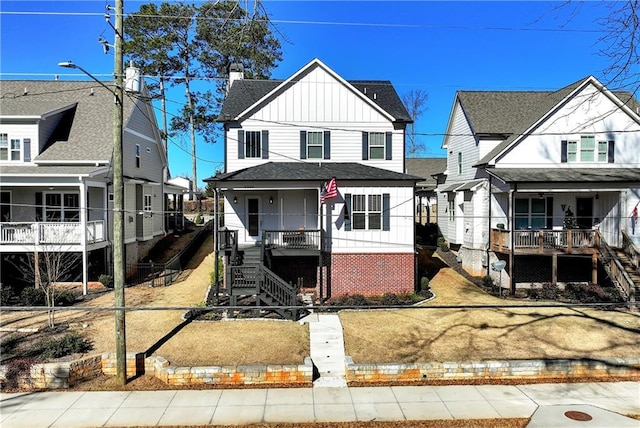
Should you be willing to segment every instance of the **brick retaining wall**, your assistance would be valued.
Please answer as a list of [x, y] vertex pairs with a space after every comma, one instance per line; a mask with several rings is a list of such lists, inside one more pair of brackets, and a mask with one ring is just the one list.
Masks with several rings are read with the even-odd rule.
[[346, 377], [348, 382], [390, 382], [436, 380], [489, 379], [537, 379], [624, 376], [640, 376], [640, 358], [615, 358], [595, 360], [583, 359], [516, 360], [483, 361], [473, 362], [441, 362], [406, 364], [354, 364], [351, 359], [347, 357]]

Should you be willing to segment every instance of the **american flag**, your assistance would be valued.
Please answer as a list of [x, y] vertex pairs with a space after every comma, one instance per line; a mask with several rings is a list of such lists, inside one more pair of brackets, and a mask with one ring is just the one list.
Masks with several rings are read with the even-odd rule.
[[321, 203], [325, 204], [323, 203], [328, 199], [336, 198], [338, 194], [337, 187], [335, 179], [335, 177], [333, 177], [328, 183], [324, 183], [323, 186], [321, 193]]

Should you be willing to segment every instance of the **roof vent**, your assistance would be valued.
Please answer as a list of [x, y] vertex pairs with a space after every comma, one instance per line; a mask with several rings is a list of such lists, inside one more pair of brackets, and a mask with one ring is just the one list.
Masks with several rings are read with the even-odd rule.
[[23, 95], [27, 95], [28, 93], [28, 91], [26, 87], [24, 89]]
[[90, 91], [90, 96], [93, 96], [94, 94], [94, 88], [91, 88]]
[[367, 94], [367, 89], [365, 86], [363, 92], [365, 94]]
[[376, 100], [377, 99], [377, 95], [375, 92], [373, 95], [373, 99]]

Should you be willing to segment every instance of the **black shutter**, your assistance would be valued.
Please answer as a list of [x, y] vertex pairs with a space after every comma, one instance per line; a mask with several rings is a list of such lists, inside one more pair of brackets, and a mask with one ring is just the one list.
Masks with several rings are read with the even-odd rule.
[[549, 229], [553, 229], [553, 197], [547, 197], [546, 200], [546, 228]]
[[306, 139], [306, 131], [300, 131], [300, 159], [306, 159], [307, 146]]
[[345, 231], [351, 231], [352, 226], [351, 225], [350, 212], [351, 214], [351, 194], [348, 193], [344, 195], [345, 205], [345, 219], [344, 223], [345, 227]]
[[567, 163], [568, 153], [568, 145], [567, 140], [562, 140], [561, 143], [561, 163]]
[[385, 139], [385, 159], [388, 160], [392, 160], [392, 133], [390, 132], [386, 132]]
[[611, 141], [608, 141], [608, 163], [615, 163], [614, 152], [615, 154], [615, 141]]
[[238, 136], [237, 140], [238, 144], [238, 159], [244, 159], [244, 131], [242, 130], [238, 130]]
[[262, 155], [262, 159], [269, 159], [269, 131], [267, 130], [263, 130], [261, 139], [262, 139], [261, 143]]
[[362, 134], [362, 160], [368, 160], [369, 156], [368, 157], [369, 149], [368, 136], [368, 132], [363, 131]]
[[38, 222], [43, 220], [43, 196], [42, 192], [36, 192], [35, 195], [35, 220]]
[[326, 159], [330, 159], [330, 131], [324, 131], [324, 144], [323, 151], [324, 149], [323, 158]]
[[382, 231], [390, 231], [390, 193], [384, 193], [382, 199]]

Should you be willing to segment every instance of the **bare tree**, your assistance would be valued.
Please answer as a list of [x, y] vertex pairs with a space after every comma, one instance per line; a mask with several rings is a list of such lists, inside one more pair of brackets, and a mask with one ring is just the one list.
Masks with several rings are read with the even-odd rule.
[[402, 95], [402, 100], [413, 122], [409, 125], [409, 129], [406, 155], [409, 157], [415, 157], [426, 148], [424, 144], [416, 140], [415, 124], [418, 119], [428, 108], [426, 104], [428, 99], [428, 95], [425, 91], [418, 89], [413, 89]]

